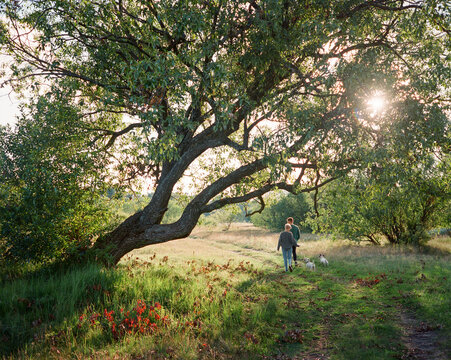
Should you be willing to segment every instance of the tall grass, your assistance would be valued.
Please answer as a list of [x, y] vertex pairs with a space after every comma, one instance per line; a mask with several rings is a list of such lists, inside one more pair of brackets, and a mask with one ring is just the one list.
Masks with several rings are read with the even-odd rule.
[[[332, 241], [310, 235], [303, 237], [298, 253], [313, 259], [320, 253], [326, 253], [330, 267], [318, 267], [313, 273], [300, 266], [292, 273], [283, 273], [282, 256], [275, 251], [278, 235], [247, 225], [233, 225], [228, 232], [202, 228], [196, 230], [190, 238], [158, 245], [134, 251], [114, 269], [104, 269], [94, 264], [68, 269], [64, 272], [51, 274], [43, 272], [26, 278], [2, 281], [0, 296], [0, 354], [6, 358], [142, 358], [211, 359], [216, 358], [257, 359], [267, 355], [307, 356], [311, 353], [325, 352], [333, 359], [387, 359], [403, 357], [402, 331], [399, 319], [401, 311], [411, 312], [415, 317], [436, 327], [441, 335], [440, 342], [443, 349], [451, 348], [451, 288], [450, 239], [435, 239], [427, 249], [359, 246], [345, 241]], [[134, 332], [114, 336], [104, 313], [113, 311], [112, 315], [117, 323], [123, 314], [136, 308], [138, 301], [143, 301], [146, 305], [161, 304], [160, 316], [167, 316], [168, 323], [158, 323], [158, 330], [144, 333]], [[92, 325], [90, 320], [95, 313], [101, 315]]]

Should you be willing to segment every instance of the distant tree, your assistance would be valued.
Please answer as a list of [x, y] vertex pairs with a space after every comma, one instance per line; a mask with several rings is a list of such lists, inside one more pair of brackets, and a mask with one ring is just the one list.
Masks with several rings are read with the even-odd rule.
[[429, 230], [438, 226], [449, 226], [449, 209], [451, 205], [451, 139], [449, 135], [449, 124], [444, 117], [442, 122], [430, 122], [422, 123], [428, 127], [434, 127], [435, 131], [431, 133], [416, 120], [416, 105], [411, 107], [403, 118], [404, 126], [415, 126], [415, 132], [411, 134], [396, 131], [395, 127], [400, 125], [382, 121], [378, 142], [385, 143], [374, 151], [367, 166], [352, 171], [334, 184], [330, 184], [320, 195], [318, 216], [311, 222], [317, 230], [333, 233], [357, 241], [366, 240], [376, 244], [384, 239], [394, 244], [423, 244], [429, 239]]
[[90, 151], [80, 134], [75, 134], [68, 122], [58, 121], [59, 117], [71, 118], [72, 124], [77, 128], [77, 116], [68, 108], [61, 107], [58, 102], [56, 107], [42, 98], [32, 110], [33, 115], [30, 119], [20, 118], [15, 131], [5, 127], [0, 129], [0, 219], [0, 251], [2, 260], [8, 262], [48, 262], [57, 258], [62, 259], [91, 247], [91, 241], [105, 231], [111, 215], [107, 207], [102, 206], [100, 195], [103, 191], [105, 183], [101, 176], [104, 156], [98, 153]]
[[326, 190], [322, 200], [324, 204], [320, 211], [320, 216], [316, 218], [314, 224], [319, 230], [357, 241], [369, 241], [377, 245], [383, 240], [387, 240], [393, 244], [424, 244], [430, 237], [428, 231], [437, 226], [441, 225], [441, 218], [450, 201], [450, 186], [437, 177], [426, 179], [419, 172], [410, 178], [402, 180], [386, 179], [377, 181], [367, 178], [361, 174], [341, 180]]
[[[410, 102], [425, 104], [416, 118], [422, 124], [433, 123], [446, 109], [450, 77], [446, 57], [449, 53], [449, 13], [444, 9], [446, 1], [329, 1], [260, 0], [254, 1], [116, 0], [94, 1], [55, 0], [23, 0], [0, 3], [0, 45], [15, 61], [7, 70], [11, 85], [35, 94], [37, 104], [43, 96], [52, 104], [63, 104], [73, 116], [54, 116], [62, 124], [43, 132], [59, 139], [67, 134], [59, 129], [71, 129], [70, 135], [78, 134], [87, 157], [102, 152], [108, 156], [108, 162], [99, 168], [99, 176], [122, 185], [144, 176], [155, 191], [147, 205], [97, 241], [94, 248], [108, 252], [113, 264], [132, 249], [188, 236], [201, 215], [225, 206], [258, 198], [277, 188], [296, 193], [315, 190], [367, 162], [379, 130], [367, 105], [368, 99], [380, 90], [397, 108], [409, 106]], [[193, 195], [179, 219], [169, 224], [162, 224], [172, 193], [187, 185], [180, 180], [190, 174]], [[34, 142], [39, 144], [41, 133], [34, 132]], [[399, 129], [409, 134], [414, 128]]]
[[223, 231], [228, 231], [233, 223], [244, 222], [248, 221], [245, 210], [243, 206], [238, 204], [234, 204], [226, 206], [211, 213], [205, 214], [200, 218], [198, 223], [201, 225], [223, 225]]
[[306, 195], [303, 193], [296, 195], [285, 193], [277, 193], [278, 196], [274, 196], [261, 213], [251, 216], [252, 223], [258, 226], [277, 231], [283, 231], [286, 220], [289, 217], [293, 217], [296, 225], [300, 226], [301, 231], [307, 232], [311, 231], [310, 227], [306, 226], [303, 224], [307, 217], [307, 215], [311, 210], [311, 206], [308, 201]]

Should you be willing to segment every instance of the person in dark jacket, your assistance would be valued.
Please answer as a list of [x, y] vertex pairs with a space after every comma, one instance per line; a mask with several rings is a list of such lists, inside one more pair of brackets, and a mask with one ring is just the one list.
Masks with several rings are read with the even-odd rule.
[[[291, 229], [290, 230], [297, 244], [300, 238], [300, 231], [298, 226], [293, 224], [294, 220], [292, 217], [288, 217], [287, 220], [287, 224], [291, 225]], [[296, 247], [299, 247], [299, 245], [297, 245], [292, 247], [292, 255], [294, 262], [295, 266], [297, 266], [298, 265], [297, 260]]]
[[277, 252], [282, 246], [282, 252], [284, 261], [285, 271], [287, 272], [288, 270], [292, 271], [292, 248], [298, 246], [291, 232], [291, 225], [285, 223], [285, 230], [280, 234], [277, 248]]

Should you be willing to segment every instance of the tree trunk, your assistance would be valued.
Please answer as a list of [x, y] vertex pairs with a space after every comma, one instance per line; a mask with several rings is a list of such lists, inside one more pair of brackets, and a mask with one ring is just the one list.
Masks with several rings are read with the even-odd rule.
[[106, 256], [102, 261], [111, 265], [116, 265], [123, 256], [135, 249], [141, 248], [150, 245], [188, 237], [196, 225], [201, 213], [200, 209], [193, 208], [192, 205], [187, 207], [179, 220], [171, 224], [149, 224], [141, 211], [129, 217], [114, 230], [101, 238], [94, 244], [93, 249], [104, 251]]

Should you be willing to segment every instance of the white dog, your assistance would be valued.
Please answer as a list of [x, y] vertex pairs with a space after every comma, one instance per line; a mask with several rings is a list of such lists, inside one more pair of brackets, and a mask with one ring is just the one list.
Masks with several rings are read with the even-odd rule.
[[320, 254], [319, 257], [320, 263], [325, 266], [328, 266], [329, 264], [328, 260], [327, 260], [323, 254]]
[[313, 271], [315, 270], [315, 263], [308, 258], [304, 258], [304, 262], [306, 263], [306, 268]]

